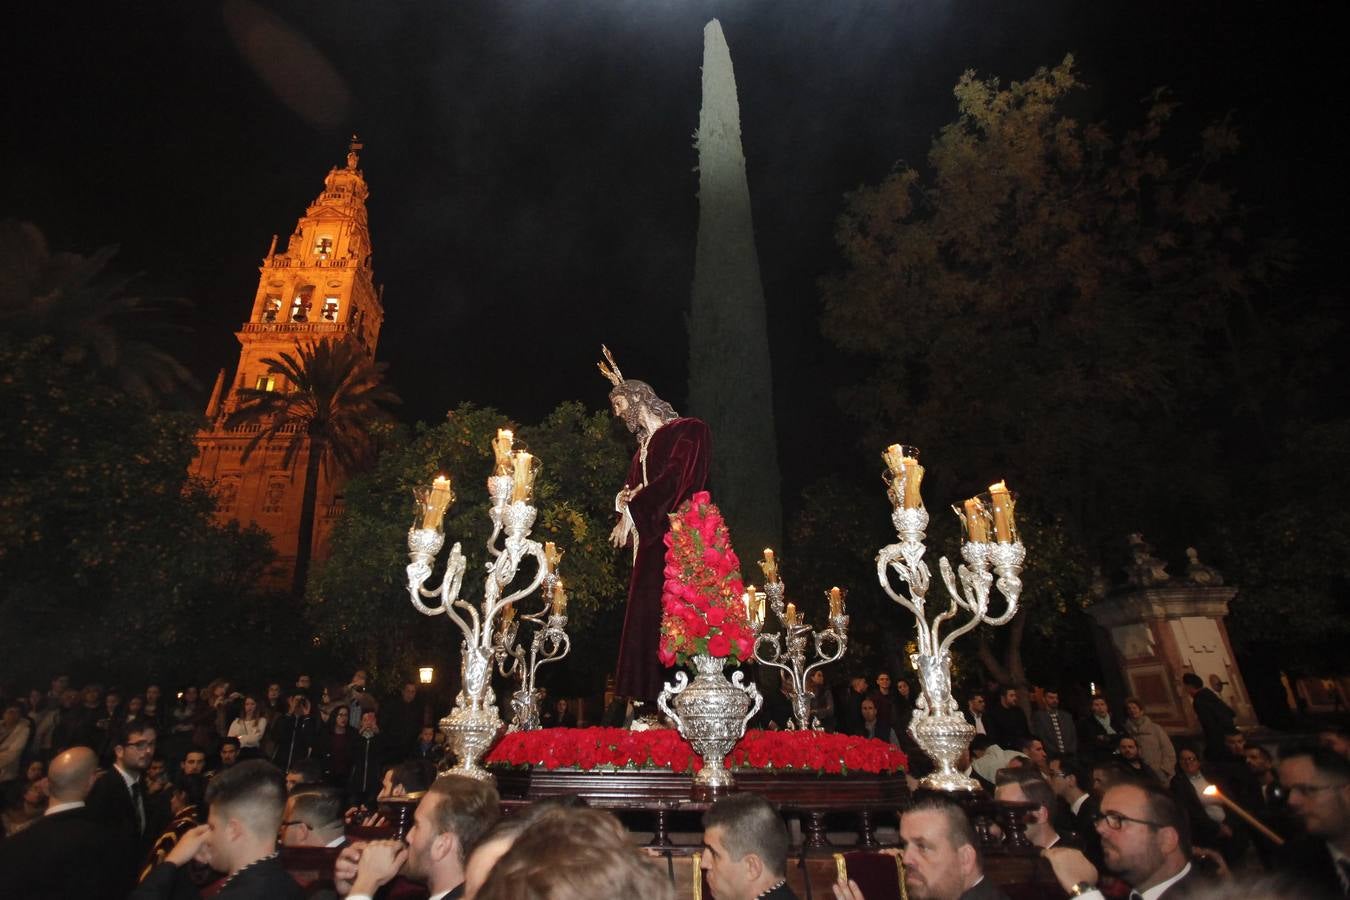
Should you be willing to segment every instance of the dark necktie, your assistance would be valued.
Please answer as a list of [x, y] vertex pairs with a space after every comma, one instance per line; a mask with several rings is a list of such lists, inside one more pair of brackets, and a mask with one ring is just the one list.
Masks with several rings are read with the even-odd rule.
[[1337, 863], [1339, 877], [1341, 885], [1341, 892], [1343, 896], [1350, 897], [1350, 859], [1341, 859]]
[[1137, 891], [1132, 891], [1129, 895], [1128, 900], [1143, 900], [1142, 895]]
[[131, 787], [132, 798], [136, 813], [138, 824], [138, 833], [143, 837], [146, 830], [146, 817], [144, 795], [144, 781], [138, 780]]

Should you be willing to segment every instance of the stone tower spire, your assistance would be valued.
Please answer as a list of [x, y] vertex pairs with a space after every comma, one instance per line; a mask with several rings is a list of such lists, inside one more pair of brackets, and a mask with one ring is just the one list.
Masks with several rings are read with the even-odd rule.
[[[348, 338], [373, 358], [383, 320], [381, 293], [373, 283], [372, 252], [366, 206], [369, 190], [358, 162], [362, 145], [354, 134], [349, 145], [345, 166], [334, 166], [325, 177], [322, 190], [300, 217], [279, 253], [275, 235], [259, 269], [260, 278], [247, 318], [235, 334], [241, 345], [239, 361], [225, 391], [215, 390], [207, 410], [208, 425], [197, 436], [198, 453], [190, 473], [215, 483], [221, 518], [256, 524], [273, 534], [275, 547], [284, 555], [296, 547], [306, 453], [296, 453], [291, 467], [283, 466], [281, 446], [258, 450], [244, 463], [241, 452], [251, 433], [225, 430], [225, 418], [238, 408], [240, 389], [289, 390], [280, 377], [270, 374], [263, 360], [325, 338]], [[315, 556], [321, 559], [330, 528], [339, 510], [341, 484], [329, 483], [329, 472], [321, 474]], [[278, 578], [287, 578], [292, 560], [283, 556]]]

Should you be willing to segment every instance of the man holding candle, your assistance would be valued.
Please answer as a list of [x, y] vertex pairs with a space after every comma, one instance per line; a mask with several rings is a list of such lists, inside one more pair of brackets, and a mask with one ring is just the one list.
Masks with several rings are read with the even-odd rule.
[[613, 412], [638, 439], [638, 451], [632, 461], [622, 490], [616, 496], [616, 511], [620, 517], [610, 537], [615, 547], [632, 546], [634, 559], [617, 667], [617, 693], [650, 703], [662, 690], [662, 668], [658, 658], [665, 549], [663, 539], [669, 528], [668, 514], [706, 485], [711, 458], [711, 441], [707, 424], [695, 418], [680, 418], [671, 405], [657, 397], [650, 385], [634, 379], [625, 379], [607, 349], [603, 350], [610, 365], [599, 363], [600, 370], [614, 386], [609, 395]]

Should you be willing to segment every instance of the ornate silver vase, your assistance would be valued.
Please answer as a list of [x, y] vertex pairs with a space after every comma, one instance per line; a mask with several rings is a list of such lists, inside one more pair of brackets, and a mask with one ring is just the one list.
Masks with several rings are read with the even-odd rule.
[[685, 672], [677, 672], [675, 684], [666, 684], [657, 705], [676, 725], [679, 731], [703, 760], [703, 767], [694, 777], [694, 795], [697, 800], [734, 789], [734, 778], [724, 765], [725, 758], [744, 734], [748, 722], [760, 709], [764, 700], [754, 683], [743, 683], [744, 673], [737, 669], [729, 682], [723, 673], [727, 658], [699, 655], [692, 658], [697, 675], [691, 683]]

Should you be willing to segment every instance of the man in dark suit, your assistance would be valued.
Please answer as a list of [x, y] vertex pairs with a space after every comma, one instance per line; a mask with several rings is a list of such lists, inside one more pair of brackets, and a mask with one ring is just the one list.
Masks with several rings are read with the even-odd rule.
[[79, 745], [57, 755], [49, 765], [49, 804], [43, 817], [7, 841], [0, 842], [0, 892], [27, 900], [111, 900], [125, 896], [126, 884], [110, 875], [126, 869], [132, 850], [116, 832], [94, 819], [85, 803], [96, 776], [97, 758], [93, 750]]
[[[1122, 878], [1133, 890], [1132, 895], [1149, 896], [1150, 900], [1184, 900], [1188, 893], [1205, 883], [1205, 878], [1192, 866], [1189, 822], [1186, 814], [1161, 785], [1126, 782], [1108, 788], [1101, 800], [1102, 815], [1096, 826], [1102, 842], [1105, 867]], [[1087, 900], [1102, 900], [1103, 894], [1096, 888], [1097, 871], [1081, 852], [1073, 849], [1051, 848], [1044, 853], [1062, 887], [1069, 895]]]
[[1015, 687], [1002, 687], [999, 692], [998, 699], [987, 712], [985, 718], [985, 726], [990, 736], [1004, 749], [1014, 748], [1018, 740], [1031, 736], [1031, 731], [1026, 716], [1018, 702], [1018, 693]]
[[1207, 758], [1212, 761], [1222, 761], [1227, 755], [1223, 737], [1234, 730], [1236, 714], [1222, 699], [1206, 686], [1201, 678], [1195, 673], [1187, 673], [1182, 676], [1183, 687], [1193, 700], [1194, 709], [1204, 733], [1206, 754]]
[[703, 817], [704, 826], [702, 868], [714, 898], [718, 900], [795, 900], [795, 895], [786, 885], [787, 859], [791, 841], [780, 813], [761, 796], [750, 793], [733, 794], [714, 804]]
[[134, 858], [128, 860], [125, 885], [129, 887], [142, 857], [155, 835], [149, 833], [150, 809], [145, 790], [143, 776], [155, 754], [156, 736], [153, 726], [143, 722], [128, 722], [120, 725], [113, 737], [114, 765], [98, 778], [88, 796], [87, 803], [90, 815], [116, 832], [134, 851]]
[[1278, 870], [1301, 881], [1310, 895], [1350, 896], [1350, 760], [1328, 748], [1297, 748], [1286, 754], [1279, 766], [1279, 779], [1287, 795], [1289, 809], [1306, 829], [1306, 836], [1288, 843], [1276, 854], [1275, 865]]
[[931, 797], [919, 800], [903, 812], [900, 823], [900, 832], [908, 896], [917, 900], [1007, 900], [1007, 896], [985, 875], [978, 841], [968, 816], [959, 806], [939, 798]]
[[214, 869], [228, 873], [221, 889], [213, 895], [224, 900], [301, 900], [303, 893], [297, 882], [285, 871], [277, 855], [277, 840], [286, 800], [285, 775], [269, 762], [257, 759], [241, 762], [215, 775], [208, 785], [206, 799], [209, 806], [208, 823], [186, 832], [161, 864], [153, 869], [130, 896], [130, 900], [161, 900], [201, 896], [186, 874], [186, 864], [193, 859], [209, 863]]
[[1099, 868], [1103, 865], [1101, 841], [1096, 829], [1096, 818], [1101, 809], [1098, 802], [1087, 789], [1091, 787], [1090, 774], [1072, 756], [1054, 755], [1048, 761], [1050, 786], [1062, 803], [1062, 812], [1056, 823], [1056, 830], [1073, 834], [1091, 862]]
[[1125, 733], [1122, 725], [1117, 718], [1112, 715], [1105, 697], [1099, 695], [1092, 698], [1090, 706], [1090, 713], [1079, 722], [1078, 729], [1080, 753], [1090, 762], [1110, 757], [1114, 752], [1120, 737]]

